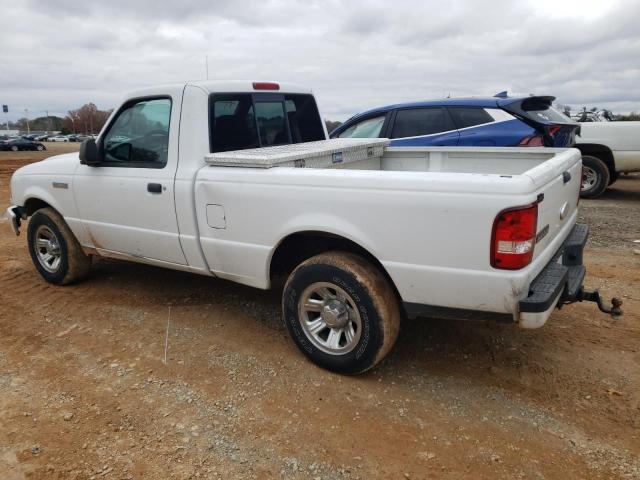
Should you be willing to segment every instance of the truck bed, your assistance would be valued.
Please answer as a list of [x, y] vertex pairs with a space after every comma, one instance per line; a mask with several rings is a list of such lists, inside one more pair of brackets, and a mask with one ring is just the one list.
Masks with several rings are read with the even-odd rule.
[[[385, 147], [381, 156], [318, 168], [301, 167], [246, 168], [235, 166], [206, 165], [196, 174], [195, 201], [203, 254], [218, 276], [261, 288], [267, 288], [270, 257], [277, 245], [289, 235], [301, 232], [323, 232], [353, 241], [379, 260], [395, 283], [404, 301], [449, 307], [516, 314], [518, 301], [527, 294], [527, 287], [556, 253], [576, 221], [581, 167], [579, 150], [574, 149], [429, 147], [423, 148]], [[503, 209], [538, 203], [538, 233], [533, 263], [521, 270], [497, 272], [488, 264], [493, 221]], [[451, 295], [451, 285], [456, 285], [461, 295]]]
[[485, 148], [481, 149], [465, 147], [424, 147], [420, 148], [394, 147], [386, 147], [381, 157], [366, 159], [342, 165], [335, 165], [329, 168], [337, 168], [392, 171], [458, 173], [490, 174], [497, 175], [520, 175], [548, 161], [565, 149], [531, 148]]
[[566, 151], [566, 149], [520, 147], [507, 148], [433, 147], [388, 147], [389, 139], [353, 139], [337, 139], [243, 150], [214, 153], [206, 156], [207, 164], [214, 166], [257, 168], [295, 167], [299, 168], [397, 171], [416, 172], [460, 173], [513, 176], [520, 175], [541, 165]]

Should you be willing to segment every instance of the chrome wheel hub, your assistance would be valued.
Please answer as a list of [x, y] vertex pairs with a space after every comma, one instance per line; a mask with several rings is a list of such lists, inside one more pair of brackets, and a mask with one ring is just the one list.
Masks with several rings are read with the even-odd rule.
[[300, 297], [298, 309], [299, 317], [302, 328], [306, 336], [317, 348], [326, 353], [334, 355], [343, 355], [353, 350], [360, 340], [362, 327], [361, 317], [351, 296], [338, 286], [328, 282], [318, 282], [312, 284], [305, 289]]
[[582, 171], [582, 190], [587, 190], [592, 188], [596, 185], [597, 181], [597, 174], [595, 170], [587, 166], [583, 166]]
[[324, 305], [321, 313], [321, 317], [329, 328], [334, 328], [339, 329], [343, 328], [347, 325], [349, 316], [346, 304], [338, 299], [331, 299]]
[[43, 268], [50, 273], [54, 273], [59, 269], [61, 261], [61, 254], [60, 245], [57, 237], [53, 231], [46, 225], [41, 225], [37, 230], [35, 236], [35, 251], [38, 261]]

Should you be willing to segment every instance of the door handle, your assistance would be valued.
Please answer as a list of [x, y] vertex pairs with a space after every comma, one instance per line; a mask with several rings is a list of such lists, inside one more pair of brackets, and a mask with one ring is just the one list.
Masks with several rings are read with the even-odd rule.
[[151, 193], [159, 194], [162, 193], [162, 185], [159, 183], [148, 183], [147, 187], [147, 191]]

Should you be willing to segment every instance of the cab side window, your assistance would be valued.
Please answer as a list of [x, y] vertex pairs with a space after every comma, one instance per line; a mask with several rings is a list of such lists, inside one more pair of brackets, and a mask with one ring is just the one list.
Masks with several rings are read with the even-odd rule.
[[111, 166], [150, 168], [162, 168], [167, 164], [168, 151], [169, 129], [171, 110], [171, 100], [166, 98], [134, 101], [124, 107], [112, 123], [103, 140], [104, 163]]

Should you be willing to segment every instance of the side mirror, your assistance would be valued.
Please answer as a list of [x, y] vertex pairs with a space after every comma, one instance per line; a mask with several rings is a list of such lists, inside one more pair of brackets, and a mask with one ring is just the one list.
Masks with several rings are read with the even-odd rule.
[[101, 161], [97, 145], [95, 139], [91, 138], [82, 142], [79, 153], [80, 163], [85, 165], [94, 166], [98, 165]]

